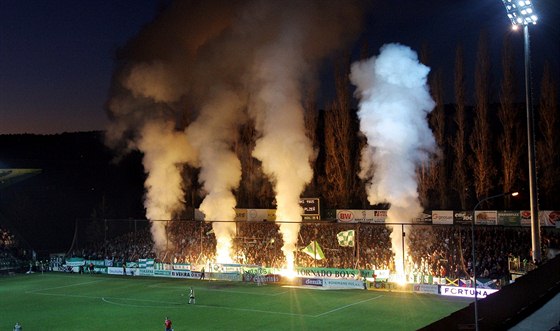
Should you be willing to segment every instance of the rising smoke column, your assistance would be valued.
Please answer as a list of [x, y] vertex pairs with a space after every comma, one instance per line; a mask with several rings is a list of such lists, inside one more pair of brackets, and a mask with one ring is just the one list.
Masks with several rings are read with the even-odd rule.
[[244, 120], [242, 109], [244, 103], [237, 94], [230, 91], [220, 91], [207, 105], [202, 108], [201, 113], [197, 120], [189, 126], [186, 132], [190, 142], [199, 150], [199, 159], [201, 170], [199, 180], [203, 185], [206, 195], [199, 209], [204, 213], [206, 221], [214, 221], [212, 225], [217, 240], [216, 253], [216, 260], [220, 263], [229, 263], [233, 262], [231, 255], [232, 240], [235, 234], [236, 199], [232, 191], [237, 188], [241, 179], [241, 163], [232, 148], [237, 132], [238, 124]]
[[[360, 121], [360, 129], [367, 139], [367, 145], [362, 149], [360, 178], [366, 181], [368, 200], [372, 205], [385, 202], [390, 203], [387, 223], [407, 223], [423, 211], [418, 198], [416, 167], [427, 160], [436, 149], [435, 141], [428, 124], [427, 115], [436, 106], [430, 95], [427, 83], [428, 67], [420, 63], [416, 53], [408, 47], [398, 44], [388, 44], [381, 47], [379, 57], [352, 64], [351, 73], [351, 80], [357, 89], [356, 93], [360, 100], [360, 107], [358, 114]], [[400, 227], [394, 226], [391, 237], [397, 273], [404, 274], [404, 269], [402, 258], [402, 233]]]
[[146, 217], [152, 221], [151, 230], [155, 246], [158, 251], [166, 249], [167, 243], [165, 229], [166, 221], [170, 220], [174, 213], [184, 209], [181, 169], [183, 164], [193, 161], [195, 155], [184, 134], [173, 129], [173, 124], [169, 122], [149, 122], [142, 128], [137, 147], [144, 152], [143, 163], [147, 177], [144, 184], [146, 191], [144, 205], [146, 209]]
[[260, 79], [258, 94], [260, 103], [256, 106], [260, 111], [255, 114], [257, 129], [262, 135], [257, 141], [252, 155], [261, 161], [264, 173], [268, 175], [273, 181], [277, 204], [276, 221], [280, 223], [280, 230], [284, 243], [282, 250], [286, 258], [288, 269], [293, 269], [294, 257], [303, 209], [299, 204], [299, 199], [306, 185], [311, 181], [313, 173], [310, 163], [313, 159], [314, 154], [312, 144], [305, 133], [303, 109], [300, 98], [300, 87], [297, 83], [298, 66], [291, 58], [273, 57], [265, 55], [260, 65], [257, 75]]
[[294, 258], [303, 210], [299, 204], [300, 197], [313, 175], [311, 163], [316, 158], [312, 143], [305, 133], [304, 112], [302, 97], [303, 83], [311, 79], [318, 61], [343, 44], [359, 25], [361, 15], [357, 1], [338, 2], [334, 1], [288, 1], [259, 8], [268, 22], [275, 22], [272, 30], [273, 38], [269, 39], [257, 51], [250, 75], [248, 87], [250, 92], [250, 115], [254, 118], [256, 129], [260, 136], [253, 151], [253, 156], [262, 162], [263, 171], [272, 181], [276, 195], [276, 217], [283, 240], [282, 250], [285, 256], [288, 270], [293, 270]]

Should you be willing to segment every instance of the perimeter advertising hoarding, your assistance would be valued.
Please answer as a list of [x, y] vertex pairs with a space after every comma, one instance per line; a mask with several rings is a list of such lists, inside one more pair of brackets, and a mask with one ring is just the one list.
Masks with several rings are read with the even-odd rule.
[[439, 294], [439, 287], [438, 285], [422, 284], [413, 284], [413, 292], [419, 293], [438, 294]]
[[364, 289], [365, 285], [364, 281], [359, 280], [345, 279], [323, 279], [323, 287], [329, 288], [340, 289]]
[[509, 226], [520, 226], [521, 224], [521, 219], [520, 212], [518, 211], [498, 211], [497, 214], [497, 221], [498, 225]]
[[454, 218], [454, 214], [452, 210], [436, 210], [432, 211], [432, 223], [435, 224], [442, 224], [446, 225], [447, 224], [452, 225], [453, 223]]
[[[446, 296], [466, 297], [470, 298], [474, 298], [475, 294], [474, 288], [465, 287], [447, 286], [440, 286], [440, 294]], [[477, 298], [480, 299], [486, 298], [489, 295], [499, 291], [495, 289], [477, 288], [476, 293], [477, 291]]]
[[560, 211], [539, 211], [539, 218], [541, 226], [548, 226], [560, 228]]
[[478, 210], [476, 211], [475, 212], [475, 224], [478, 225], [497, 225], [497, 211], [483, 210]]
[[472, 211], [455, 211], [454, 214], [454, 223], [460, 225], [470, 225], [473, 219], [473, 215]]
[[387, 210], [337, 210], [336, 213], [337, 222], [346, 223], [356, 223], [360, 222], [365, 223], [385, 223], [385, 219], [387, 218]]
[[386, 291], [408, 292], [412, 292], [413, 290], [413, 284], [406, 283], [401, 285], [395, 282], [379, 281], [366, 281], [366, 286], [367, 290]]

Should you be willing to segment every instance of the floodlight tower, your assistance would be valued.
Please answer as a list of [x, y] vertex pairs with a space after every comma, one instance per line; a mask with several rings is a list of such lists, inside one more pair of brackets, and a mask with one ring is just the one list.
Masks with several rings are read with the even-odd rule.
[[532, 255], [533, 262], [537, 263], [541, 261], [540, 236], [540, 226], [538, 214], [537, 178], [536, 171], [535, 150], [534, 125], [531, 90], [530, 67], [529, 25], [535, 25], [538, 19], [531, 0], [520, 1], [514, 0], [502, 0], [506, 8], [507, 14], [515, 30], [519, 25], [523, 26], [524, 38], [525, 84], [527, 121], [528, 154], [530, 197], [531, 223]]

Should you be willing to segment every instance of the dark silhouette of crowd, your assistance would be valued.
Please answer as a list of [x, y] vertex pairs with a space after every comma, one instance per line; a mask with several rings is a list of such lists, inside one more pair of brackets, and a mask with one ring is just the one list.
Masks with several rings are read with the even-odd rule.
[[[295, 264], [300, 267], [320, 267], [376, 270], [385, 269], [395, 270], [395, 260], [390, 237], [394, 227], [383, 224], [358, 223], [352, 224], [325, 222], [302, 222], [299, 226]], [[73, 255], [93, 259], [112, 259], [118, 261], [135, 261], [139, 258], [154, 258], [160, 262], [188, 263], [201, 266], [215, 259], [216, 237], [211, 223], [195, 221], [170, 221], [166, 226], [167, 240], [165, 250], [155, 251], [149, 228], [145, 228], [83, 249], [73, 251]], [[405, 266], [407, 273], [454, 279], [472, 276], [473, 268], [470, 226], [452, 225], [406, 225], [403, 229], [406, 235]], [[477, 226], [475, 232], [476, 265], [477, 277], [499, 279], [508, 277], [508, 259], [513, 257], [518, 261], [531, 261], [531, 229], [526, 227]], [[235, 263], [282, 268], [286, 261], [282, 250], [283, 242], [279, 224], [271, 221], [256, 222], [227, 222], [232, 229], [232, 257]], [[541, 235], [543, 258], [550, 247], [557, 248], [560, 241], [560, 229], [542, 228]], [[352, 247], [339, 246], [336, 233], [354, 228], [356, 235], [356, 245]], [[324, 254], [325, 259], [317, 260], [300, 251], [314, 240], [318, 242]], [[401, 225], [396, 225], [394, 231], [401, 231]]]
[[0, 271], [6, 271], [14, 269], [18, 266], [19, 262], [18, 258], [19, 254], [19, 243], [15, 235], [13, 234], [7, 229], [0, 227]]

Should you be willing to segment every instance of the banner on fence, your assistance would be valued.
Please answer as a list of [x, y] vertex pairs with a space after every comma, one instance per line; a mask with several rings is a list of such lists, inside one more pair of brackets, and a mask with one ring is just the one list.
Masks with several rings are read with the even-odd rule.
[[432, 212], [432, 223], [435, 224], [442, 225], [453, 224], [454, 216], [454, 214], [452, 210], [435, 210], [433, 211]]
[[[440, 286], [440, 294], [446, 296], [450, 296], [465, 297], [474, 298], [475, 294], [474, 288], [463, 287], [447, 286]], [[499, 291], [494, 289], [477, 288], [476, 292], [477, 294], [477, 298], [480, 299], [486, 298], [489, 295]]]
[[356, 223], [360, 222], [365, 223], [385, 223], [385, 219], [387, 218], [387, 210], [336, 210], [336, 214], [337, 222], [346, 223]]
[[485, 210], [478, 210], [476, 211], [475, 212], [475, 224], [478, 225], [497, 225], [497, 211]]
[[498, 225], [509, 226], [520, 226], [521, 224], [521, 219], [520, 212], [518, 211], [498, 211], [497, 214], [497, 223]]
[[419, 293], [438, 294], [439, 294], [439, 287], [438, 285], [422, 284], [413, 284], [413, 292]]

